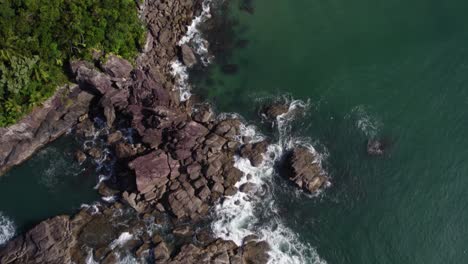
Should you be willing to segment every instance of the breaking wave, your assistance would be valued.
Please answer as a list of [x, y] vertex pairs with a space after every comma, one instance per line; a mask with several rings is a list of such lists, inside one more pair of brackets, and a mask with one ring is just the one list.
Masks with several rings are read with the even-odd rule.
[[[276, 209], [276, 202], [273, 195], [273, 178], [276, 174], [275, 165], [285, 152], [297, 145], [305, 146], [319, 158], [316, 162], [321, 162], [322, 157], [317, 154], [311, 143], [306, 145], [306, 141], [292, 138], [289, 133], [291, 120], [296, 116], [296, 111], [300, 108], [307, 108], [308, 103], [298, 100], [289, 101], [289, 111], [277, 117], [276, 124], [279, 136], [277, 142], [269, 145], [262, 164], [258, 167], [253, 167], [248, 159], [235, 156], [235, 166], [243, 172], [243, 177], [235, 186], [240, 189], [245, 183], [254, 186], [253, 190], [245, 192], [238, 191], [235, 195], [225, 198], [223, 202], [215, 207], [214, 214], [215, 220], [212, 224], [212, 228], [215, 234], [223, 239], [232, 240], [241, 246], [243, 238], [249, 235], [254, 235], [270, 244], [270, 264], [299, 264], [304, 263], [323, 264], [327, 263], [319, 257], [315, 249], [309, 243], [303, 243], [295, 232], [283, 224], [280, 216]], [[241, 132], [258, 141], [264, 139], [264, 136], [258, 133], [252, 125], [241, 128]]]
[[[178, 43], [179, 46], [186, 44], [191, 46], [196, 54], [198, 55], [203, 66], [206, 66], [211, 63], [213, 56], [209, 54], [208, 48], [209, 44], [207, 40], [203, 38], [202, 31], [201, 33], [198, 26], [211, 18], [211, 5], [214, 0], [204, 0], [202, 4], [202, 11], [200, 15], [194, 18], [186, 33]], [[191, 86], [189, 82], [188, 68], [183, 63], [178, 60], [176, 60], [171, 63], [171, 73], [176, 79], [176, 89], [179, 90], [180, 97], [180, 101], [184, 102], [191, 97]]]

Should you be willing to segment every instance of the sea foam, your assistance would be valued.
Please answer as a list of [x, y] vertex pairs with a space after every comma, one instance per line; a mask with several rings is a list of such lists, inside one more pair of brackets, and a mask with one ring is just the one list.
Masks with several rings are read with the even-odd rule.
[[[305, 146], [318, 157], [315, 162], [322, 162], [322, 156], [318, 154], [311, 144], [306, 144], [306, 140], [299, 140], [291, 137], [289, 132], [290, 128], [290, 123], [299, 108], [306, 108], [308, 103], [298, 100], [289, 101], [289, 111], [277, 117], [276, 124], [279, 135], [278, 142], [269, 145], [265, 154], [263, 163], [258, 167], [253, 167], [248, 159], [235, 156], [235, 167], [243, 172], [243, 176], [236, 186], [238, 188], [249, 181], [257, 187], [256, 192], [244, 193], [239, 191], [235, 195], [225, 198], [222, 203], [217, 205], [214, 210], [215, 220], [212, 224], [212, 228], [215, 234], [223, 239], [232, 240], [240, 246], [244, 237], [253, 234], [268, 242], [271, 248], [269, 252], [271, 264], [296, 264], [304, 263], [325, 264], [326, 262], [319, 257], [316, 251], [311, 245], [301, 242], [297, 234], [282, 223], [281, 217], [278, 213], [275, 199], [272, 190], [273, 178], [276, 174], [275, 165], [285, 152], [297, 145]], [[248, 136], [258, 141], [264, 138], [253, 126], [245, 126], [241, 128], [242, 136]], [[231, 113], [223, 116], [232, 116]]]
[[[195, 17], [190, 24], [186, 33], [177, 44], [182, 45], [186, 44], [191, 46], [200, 59], [203, 66], [206, 66], [211, 63], [213, 56], [209, 54], [208, 46], [209, 44], [207, 40], [203, 38], [203, 34], [199, 29], [199, 25], [211, 18], [211, 5], [213, 0], [205, 0], [202, 4], [202, 11], [200, 15]], [[171, 74], [176, 78], [176, 89], [179, 91], [180, 101], [184, 102], [191, 97], [191, 86], [189, 82], [188, 68], [183, 63], [178, 60], [176, 60], [170, 63], [171, 69]]]
[[0, 214], [0, 246], [4, 244], [14, 237], [15, 233], [15, 225], [13, 221], [2, 213], [1, 211]]

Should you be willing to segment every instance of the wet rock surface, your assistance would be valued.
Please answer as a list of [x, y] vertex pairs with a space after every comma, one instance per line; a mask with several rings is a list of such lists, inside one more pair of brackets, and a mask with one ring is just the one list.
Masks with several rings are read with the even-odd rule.
[[325, 187], [329, 184], [329, 179], [322, 167], [318, 155], [306, 147], [298, 146], [285, 155], [283, 173], [300, 188], [309, 192], [314, 193]]

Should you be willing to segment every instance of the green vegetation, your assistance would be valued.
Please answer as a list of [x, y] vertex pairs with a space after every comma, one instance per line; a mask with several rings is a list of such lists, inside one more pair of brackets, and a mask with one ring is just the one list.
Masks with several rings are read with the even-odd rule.
[[11, 124], [30, 111], [32, 107], [40, 103], [52, 95], [58, 86], [65, 83], [67, 79], [64, 69], [70, 59], [91, 59], [93, 51], [99, 51], [106, 54], [113, 53], [131, 60], [135, 57], [144, 38], [144, 29], [138, 17], [134, 0], [0, 0], [0, 126]]

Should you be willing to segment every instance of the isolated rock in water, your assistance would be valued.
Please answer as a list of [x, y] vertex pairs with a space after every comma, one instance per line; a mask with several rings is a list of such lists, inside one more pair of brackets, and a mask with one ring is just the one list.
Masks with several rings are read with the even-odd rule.
[[276, 118], [281, 115], [287, 113], [289, 109], [289, 105], [285, 103], [281, 103], [277, 102], [275, 103], [269, 104], [262, 107], [260, 111], [260, 114], [264, 117], [270, 121], [276, 121]]
[[304, 147], [296, 147], [293, 151], [288, 154], [286, 158], [285, 170], [290, 180], [294, 182], [297, 186], [312, 193], [317, 191], [328, 184], [328, 178], [323, 169], [318, 161], [318, 157], [308, 149]]
[[114, 55], [110, 55], [105, 62], [101, 67], [105, 73], [106, 73], [112, 77], [119, 78], [128, 78], [133, 68], [131, 64], [126, 60], [118, 57]]
[[75, 158], [78, 163], [81, 164], [87, 159], [87, 158], [86, 154], [79, 150], [75, 153]]
[[378, 156], [383, 155], [384, 153], [385, 146], [384, 143], [379, 140], [373, 139], [369, 139], [367, 145], [367, 152], [369, 155]]
[[182, 59], [184, 63], [187, 67], [191, 67], [197, 63], [197, 60], [195, 55], [191, 48], [186, 44], [181, 45]]

